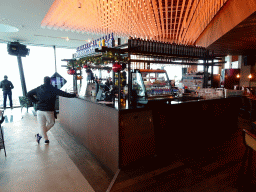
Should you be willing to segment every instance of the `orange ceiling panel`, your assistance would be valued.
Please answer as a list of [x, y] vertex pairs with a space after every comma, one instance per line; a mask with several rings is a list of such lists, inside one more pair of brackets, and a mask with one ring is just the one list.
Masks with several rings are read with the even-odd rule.
[[129, 36], [160, 41], [173, 42], [183, 44], [194, 44], [198, 37], [222, 7], [228, 0], [71, 0], [55, 0], [50, 9], [41, 23], [41, 26], [56, 29], [62, 29], [81, 32], [86, 32], [100, 34], [104, 34], [113, 33], [117, 36], [129, 37]]

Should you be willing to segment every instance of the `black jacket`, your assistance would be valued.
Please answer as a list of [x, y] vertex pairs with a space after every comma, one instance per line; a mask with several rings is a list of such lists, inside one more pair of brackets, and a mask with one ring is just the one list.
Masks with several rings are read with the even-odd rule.
[[44, 84], [32, 90], [27, 93], [27, 96], [32, 102], [37, 103], [37, 110], [44, 111], [53, 111], [55, 110], [55, 106], [56, 96], [60, 96], [72, 98], [77, 96], [74, 94], [67, 93], [58, 89], [54, 87], [50, 84]]
[[2, 91], [7, 91], [13, 89], [14, 87], [11, 81], [10, 81], [6, 79], [2, 81], [1, 80], [0, 87], [1, 89], [2, 87]]

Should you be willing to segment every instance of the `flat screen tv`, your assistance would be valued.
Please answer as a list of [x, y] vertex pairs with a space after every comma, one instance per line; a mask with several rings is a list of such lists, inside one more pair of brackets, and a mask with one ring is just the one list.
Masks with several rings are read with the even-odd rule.
[[60, 89], [64, 86], [67, 81], [60, 75], [56, 72], [51, 76], [51, 84], [55, 87], [59, 89]]

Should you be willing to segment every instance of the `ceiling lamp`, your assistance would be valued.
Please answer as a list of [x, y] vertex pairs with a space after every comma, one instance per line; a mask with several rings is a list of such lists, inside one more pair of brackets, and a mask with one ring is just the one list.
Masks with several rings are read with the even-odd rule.
[[0, 24], [0, 32], [17, 32], [20, 30], [18, 28], [8, 25], [2, 24]]
[[174, 1], [166, 0], [97, 0], [76, 0], [72, 1], [64, 0], [55, 0], [41, 23], [42, 27], [52, 28], [61, 30], [66, 29], [73, 31], [80, 31], [101, 34], [115, 33], [115, 35], [127, 37], [129, 36], [160, 41], [165, 41], [186, 44], [193, 44], [206, 27], [228, 0], [178, 0]]

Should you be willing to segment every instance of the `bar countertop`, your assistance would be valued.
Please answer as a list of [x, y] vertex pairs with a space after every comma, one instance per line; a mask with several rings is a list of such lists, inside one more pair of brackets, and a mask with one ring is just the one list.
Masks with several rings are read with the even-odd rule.
[[208, 99], [206, 99], [198, 97], [176, 97], [171, 99], [165, 100], [157, 100], [151, 101], [147, 104], [141, 104], [139, 103], [135, 106], [128, 106], [128, 100], [126, 100], [126, 104], [122, 103], [118, 107], [118, 102], [116, 98], [115, 102], [103, 101], [98, 101], [95, 99], [97, 98], [92, 96], [82, 97], [81, 96], [76, 99], [79, 99], [84, 100], [89, 102], [94, 103], [98, 105], [109, 107], [117, 110], [142, 109], [149, 108], [152, 106], [160, 104], [173, 105], [188, 103], [194, 102], [207, 101], [209, 100], [224, 99], [229, 97], [219, 97]]

